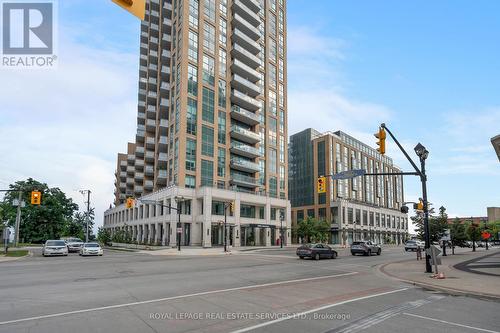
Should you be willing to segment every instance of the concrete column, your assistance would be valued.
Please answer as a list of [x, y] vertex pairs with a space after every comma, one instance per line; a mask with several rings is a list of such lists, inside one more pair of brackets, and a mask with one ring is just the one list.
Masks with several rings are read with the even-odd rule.
[[240, 247], [241, 245], [241, 241], [242, 237], [241, 232], [241, 228], [240, 207], [240, 195], [238, 195], [236, 200], [235, 201], [234, 215], [232, 218], [234, 222], [233, 239], [233, 247]]
[[212, 235], [211, 234], [212, 204], [212, 194], [209, 188], [205, 188], [207, 194], [203, 198], [203, 242], [202, 247], [212, 247], [211, 239]]
[[271, 246], [271, 229], [269, 228], [264, 228], [262, 229], [265, 234], [265, 246]]
[[166, 245], [167, 235], [167, 224], [168, 223], [164, 222], [162, 224], [163, 231], [162, 229], [162, 245], [164, 246]]

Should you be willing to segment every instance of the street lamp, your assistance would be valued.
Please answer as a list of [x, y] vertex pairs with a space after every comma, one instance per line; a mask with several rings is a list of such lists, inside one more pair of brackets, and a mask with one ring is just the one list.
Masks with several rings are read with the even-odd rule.
[[284, 211], [282, 210], [280, 210], [280, 247], [283, 248], [283, 225], [284, 215]]
[[419, 157], [421, 164], [420, 175], [422, 186], [423, 200], [424, 222], [425, 243], [426, 255], [426, 273], [432, 273], [432, 267], [430, 263], [430, 254], [428, 253], [430, 248], [430, 232], [429, 223], [427, 193], [427, 189], [426, 185], [427, 179], [425, 169], [425, 162], [429, 155], [429, 151], [419, 142], [414, 148], [415, 153]]

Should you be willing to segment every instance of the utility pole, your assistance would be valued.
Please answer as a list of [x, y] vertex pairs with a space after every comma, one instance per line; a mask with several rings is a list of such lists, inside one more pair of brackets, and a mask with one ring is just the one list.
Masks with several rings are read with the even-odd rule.
[[16, 247], [18, 246], [19, 238], [19, 233], [21, 218], [21, 208], [22, 196], [23, 192], [20, 190], [19, 189], [18, 200], [17, 210], [16, 217], [15, 226], [15, 230], [14, 247]]
[[88, 242], [89, 240], [89, 229], [90, 211], [90, 198], [91, 190], [80, 190], [80, 193], [84, 195], [87, 194], [87, 202], [86, 200], [87, 205], [86, 220], [86, 225], [85, 242]]

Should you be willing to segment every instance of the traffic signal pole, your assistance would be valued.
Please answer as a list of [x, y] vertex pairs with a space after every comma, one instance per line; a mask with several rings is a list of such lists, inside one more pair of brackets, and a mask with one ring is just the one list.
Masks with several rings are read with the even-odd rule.
[[18, 202], [16, 216], [15, 226], [15, 230], [14, 247], [16, 247], [18, 246], [19, 238], [19, 233], [21, 218], [21, 204], [23, 191], [19, 191], [18, 198]]

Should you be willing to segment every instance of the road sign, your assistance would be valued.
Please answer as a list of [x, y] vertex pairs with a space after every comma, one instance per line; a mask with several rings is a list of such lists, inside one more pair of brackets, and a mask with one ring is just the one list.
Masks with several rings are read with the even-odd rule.
[[444, 232], [443, 236], [441, 237], [441, 241], [451, 241], [451, 238], [450, 229], [446, 229]]
[[182, 228], [177, 228], [177, 233], [182, 233]]
[[431, 245], [428, 250], [427, 248], [426, 251], [427, 254], [432, 256], [434, 254], [436, 256], [438, 256], [441, 252], [441, 250], [437, 247], [435, 245]]
[[481, 235], [483, 240], [488, 240], [491, 236], [491, 234], [489, 232], [485, 231], [484, 233], [483, 231]]
[[355, 177], [362, 176], [366, 173], [366, 170], [362, 169], [356, 169], [354, 170], [349, 170], [340, 172], [331, 176], [332, 179], [335, 180], [347, 179], [351, 179]]

